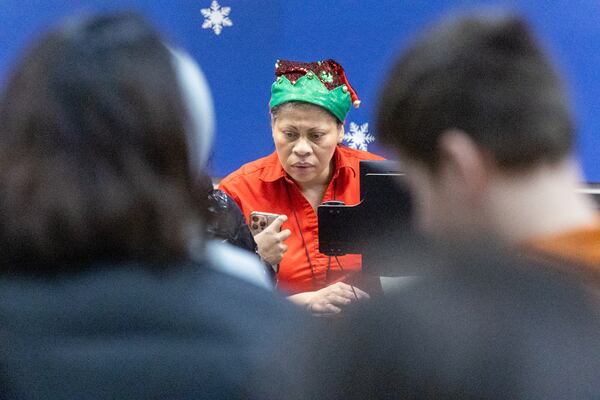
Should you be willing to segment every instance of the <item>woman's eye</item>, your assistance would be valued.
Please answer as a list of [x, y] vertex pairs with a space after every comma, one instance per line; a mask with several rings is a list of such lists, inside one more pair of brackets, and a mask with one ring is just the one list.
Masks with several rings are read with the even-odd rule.
[[322, 133], [314, 133], [311, 135], [311, 139], [313, 140], [317, 140], [321, 139], [324, 134]]
[[294, 132], [283, 132], [285, 137], [289, 139], [295, 139], [296, 137], [296, 133]]

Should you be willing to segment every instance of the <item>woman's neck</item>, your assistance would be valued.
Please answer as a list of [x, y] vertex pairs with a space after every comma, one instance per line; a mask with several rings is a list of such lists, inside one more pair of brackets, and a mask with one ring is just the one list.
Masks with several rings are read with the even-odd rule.
[[327, 189], [328, 183], [323, 185], [315, 185], [308, 187], [301, 187], [301, 191], [304, 196], [314, 209], [321, 204]]
[[335, 162], [332, 158], [328, 170], [323, 179], [317, 180], [314, 182], [299, 184], [301, 191], [304, 196], [309, 202], [314, 209], [321, 204], [328, 186], [333, 176], [335, 169]]

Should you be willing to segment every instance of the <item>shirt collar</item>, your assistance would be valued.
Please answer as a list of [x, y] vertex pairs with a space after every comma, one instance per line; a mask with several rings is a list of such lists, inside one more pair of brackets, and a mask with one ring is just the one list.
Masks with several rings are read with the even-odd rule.
[[[260, 179], [265, 182], [272, 182], [287, 177], [287, 175], [280, 162], [276, 152], [274, 152], [270, 155], [266, 157], [265, 163], [260, 175]], [[336, 179], [342, 169], [350, 169], [355, 177], [357, 173], [355, 166], [352, 163], [350, 158], [344, 152], [340, 145], [338, 145], [335, 150], [334, 154], [336, 169], [332, 178], [332, 179]]]
[[336, 163], [336, 169], [332, 179], [335, 179], [343, 169], [349, 169], [353, 174], [354, 178], [357, 174], [356, 168], [354, 164], [353, 166], [352, 159], [348, 157], [344, 147], [341, 145], [337, 145], [334, 155]]
[[259, 177], [262, 181], [267, 182], [273, 182], [286, 176], [286, 173], [281, 164], [275, 151], [266, 158], [265, 162]]

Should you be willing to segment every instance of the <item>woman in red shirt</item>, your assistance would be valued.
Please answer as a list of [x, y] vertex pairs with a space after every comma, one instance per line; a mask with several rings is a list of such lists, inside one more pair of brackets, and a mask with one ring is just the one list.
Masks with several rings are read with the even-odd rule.
[[252, 211], [275, 213], [280, 215], [270, 226], [255, 236], [259, 253], [264, 260], [274, 265], [279, 264], [278, 288], [290, 294], [289, 299], [315, 314], [328, 315], [340, 313], [347, 304], [369, 297], [368, 290], [360, 278], [361, 258], [358, 254], [331, 258], [319, 252], [316, 207], [324, 201], [337, 200], [350, 204], [359, 203], [359, 160], [382, 159], [368, 152], [351, 149], [341, 145], [344, 134], [343, 122], [352, 104], [357, 107], [360, 102], [346, 78], [342, 67], [333, 60], [308, 63], [279, 60], [276, 65], [276, 80], [273, 84], [270, 104], [272, 133], [276, 151], [270, 155], [249, 163], [225, 178], [220, 185], [240, 206], [248, 222]]

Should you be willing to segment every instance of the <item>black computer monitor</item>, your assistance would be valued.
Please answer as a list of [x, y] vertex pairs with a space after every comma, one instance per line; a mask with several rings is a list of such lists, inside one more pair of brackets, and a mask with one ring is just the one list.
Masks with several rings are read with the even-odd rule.
[[361, 200], [358, 204], [348, 205], [338, 202], [330, 202], [319, 206], [317, 210], [319, 222], [319, 251], [327, 255], [336, 256], [347, 254], [363, 254], [363, 271], [377, 273], [372, 267], [377, 264], [376, 259], [378, 255], [371, 252], [375, 244], [387, 240], [400, 231], [411, 230], [412, 203], [408, 190], [403, 183], [403, 175], [398, 162], [386, 160], [384, 161], [360, 161], [360, 196]]

